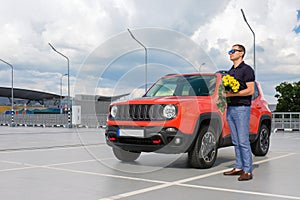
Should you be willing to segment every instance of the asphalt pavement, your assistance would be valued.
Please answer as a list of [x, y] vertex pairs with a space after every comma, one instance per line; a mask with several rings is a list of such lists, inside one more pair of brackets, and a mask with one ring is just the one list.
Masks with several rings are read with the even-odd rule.
[[236, 176], [232, 177], [223, 176], [223, 172], [233, 167], [235, 162], [233, 147], [220, 149], [215, 165], [209, 169], [194, 169], [189, 167], [187, 163], [187, 154], [170, 155], [151, 153], [143, 153], [137, 161], [132, 163], [126, 163], [119, 161], [113, 156], [111, 148], [105, 144], [103, 129], [94, 129], [82, 128], [78, 129], [58, 128], [20, 127], [10, 127], [0, 126], [0, 198], [7, 200], [65, 200], [136, 199], [162, 199], [166, 200], [197, 199], [213, 200], [218, 199], [254, 199], [258, 200], [267, 199], [273, 200], [300, 199], [299, 183], [300, 175], [297, 171], [300, 161], [300, 132], [280, 132], [272, 133], [270, 150], [266, 157], [253, 157], [254, 175], [253, 180], [245, 182], [239, 182]]

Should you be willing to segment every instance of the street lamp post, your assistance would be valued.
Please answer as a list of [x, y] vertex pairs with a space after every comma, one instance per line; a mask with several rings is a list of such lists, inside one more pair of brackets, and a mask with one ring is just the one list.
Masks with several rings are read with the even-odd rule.
[[60, 114], [62, 114], [62, 80], [64, 76], [69, 75], [67, 74], [63, 74], [65, 75], [61, 75], [60, 84]]
[[241, 10], [244, 20], [248, 26], [251, 31], [253, 35], [254, 40], [252, 41], [254, 41], [253, 44], [253, 55], [254, 69], [254, 73], [256, 69], [255, 51], [255, 34], [253, 30], [247, 21], [247, 20], [243, 11], [243, 9], [241, 9]]
[[70, 80], [69, 65], [69, 58], [60, 52], [55, 49], [50, 43], [48, 43], [51, 48], [57, 53], [65, 58], [66, 58], [67, 62], [67, 67], [68, 83], [68, 100], [67, 98], [68, 104], [68, 128], [71, 128], [71, 112], [70, 105], [71, 107], [70, 100]]
[[9, 63], [1, 59], [0, 60], [1, 61], [6, 64], [10, 66], [11, 68], [11, 127], [15, 126], [14, 125], [14, 108], [13, 110], [14, 104], [14, 99], [13, 84], [13, 65], [12, 65]]
[[199, 67], [199, 73], [201, 71], [201, 67], [205, 65], [207, 63], [203, 62]]
[[148, 77], [147, 72], [148, 74], [147, 70], [148, 72], [147, 67], [147, 49], [140, 41], [136, 39], [132, 32], [128, 29], [127, 29], [133, 39], [144, 48], [145, 52], [145, 92], [147, 92], [147, 81], [148, 83], [147, 79], [147, 75]]

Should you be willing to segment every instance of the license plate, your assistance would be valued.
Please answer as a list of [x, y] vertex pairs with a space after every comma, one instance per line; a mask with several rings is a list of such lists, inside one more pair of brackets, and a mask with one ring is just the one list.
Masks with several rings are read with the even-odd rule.
[[118, 134], [120, 136], [126, 136], [135, 137], [139, 137], [143, 138], [144, 136], [144, 130], [140, 130], [124, 129], [119, 129]]

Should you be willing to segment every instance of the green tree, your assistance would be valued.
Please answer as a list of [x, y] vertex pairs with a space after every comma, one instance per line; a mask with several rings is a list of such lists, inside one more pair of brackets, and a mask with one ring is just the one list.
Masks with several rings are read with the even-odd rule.
[[291, 83], [284, 82], [279, 85], [275, 87], [277, 93], [276, 93], [275, 97], [277, 98], [278, 102], [276, 109], [277, 112], [300, 112], [300, 80], [299, 82], [295, 82]]

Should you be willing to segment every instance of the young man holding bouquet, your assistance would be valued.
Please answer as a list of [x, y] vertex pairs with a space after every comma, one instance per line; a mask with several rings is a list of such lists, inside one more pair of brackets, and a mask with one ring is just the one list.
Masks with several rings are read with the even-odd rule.
[[239, 88], [237, 92], [230, 91], [226, 91], [226, 96], [229, 100], [227, 110], [227, 117], [228, 123], [230, 127], [231, 132], [231, 136], [235, 151], [236, 159], [236, 163], [235, 167], [230, 171], [224, 173], [224, 175], [241, 175], [238, 179], [240, 181], [252, 180], [252, 153], [249, 138], [250, 109], [252, 95], [254, 92], [254, 85], [255, 77], [254, 70], [248, 65], [243, 61], [246, 51], [244, 46], [239, 44], [235, 44], [229, 52], [230, 59], [234, 64], [228, 72], [229, 75], [234, 77], [240, 84]]

